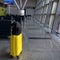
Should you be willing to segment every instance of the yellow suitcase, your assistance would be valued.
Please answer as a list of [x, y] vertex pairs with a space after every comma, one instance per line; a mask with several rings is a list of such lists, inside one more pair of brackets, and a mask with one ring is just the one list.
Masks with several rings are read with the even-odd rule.
[[21, 54], [22, 50], [22, 33], [18, 35], [11, 35], [10, 40], [10, 56], [17, 57]]

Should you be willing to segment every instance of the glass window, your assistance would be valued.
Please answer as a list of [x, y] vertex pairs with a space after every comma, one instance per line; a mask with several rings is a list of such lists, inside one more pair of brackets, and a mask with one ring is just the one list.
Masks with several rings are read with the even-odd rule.
[[60, 35], [60, 22], [58, 25], [58, 31], [57, 31]]
[[47, 13], [48, 9], [48, 5], [44, 7], [44, 13]]
[[46, 0], [46, 4], [50, 3], [49, 2], [49, 0]]
[[53, 30], [55, 32], [53, 33], [58, 32], [58, 27], [60, 23], [60, 16], [56, 15], [55, 18], [53, 26]]
[[45, 26], [48, 27], [50, 19], [50, 16], [48, 14], [46, 17]]
[[58, 32], [56, 33], [60, 33], [60, 2], [59, 0], [58, 5], [55, 18], [52, 31], [54, 33]]
[[44, 24], [46, 19], [46, 15], [43, 15], [42, 20], [43, 25]]
[[48, 10], [47, 13], [50, 14], [51, 12], [52, 7], [52, 3], [51, 2], [48, 6]]
[[60, 1], [59, 1], [57, 10], [56, 14], [60, 14]]

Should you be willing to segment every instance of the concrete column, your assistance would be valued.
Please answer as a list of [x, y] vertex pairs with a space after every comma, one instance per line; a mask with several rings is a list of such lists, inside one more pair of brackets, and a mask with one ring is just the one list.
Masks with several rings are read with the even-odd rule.
[[58, 3], [56, 0], [53, 4], [53, 5], [50, 18], [49, 24], [49, 28], [51, 31], [54, 20], [55, 16], [54, 14], [56, 13], [56, 11]]

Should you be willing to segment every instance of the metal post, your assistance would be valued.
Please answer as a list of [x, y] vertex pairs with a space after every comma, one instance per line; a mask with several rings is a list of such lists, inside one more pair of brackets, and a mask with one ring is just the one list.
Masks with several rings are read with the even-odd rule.
[[8, 5], [9, 9], [9, 16], [10, 14], [10, 5]]
[[[8, 5], [9, 11], [9, 17], [10, 15], [10, 5]], [[12, 26], [11, 28], [11, 36], [12, 34]], [[12, 23], [12, 20], [11, 21]]]
[[[10, 5], [8, 5], [9, 11], [9, 17], [10, 15]], [[12, 34], [12, 26], [11, 28], [11, 36]], [[12, 20], [11, 21], [12, 23]]]

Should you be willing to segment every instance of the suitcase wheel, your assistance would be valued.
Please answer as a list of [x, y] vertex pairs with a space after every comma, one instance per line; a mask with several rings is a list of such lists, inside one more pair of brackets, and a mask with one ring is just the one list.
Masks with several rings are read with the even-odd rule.
[[19, 59], [19, 56], [17, 56], [17, 59]]
[[11, 56], [10, 54], [9, 58], [13, 58], [12, 54]]

